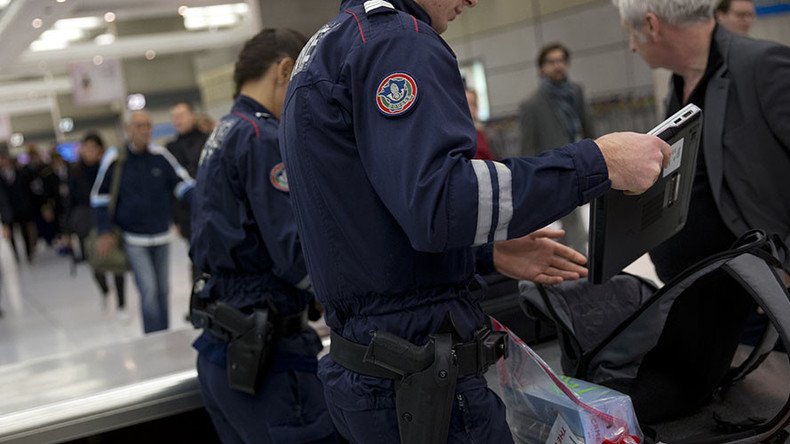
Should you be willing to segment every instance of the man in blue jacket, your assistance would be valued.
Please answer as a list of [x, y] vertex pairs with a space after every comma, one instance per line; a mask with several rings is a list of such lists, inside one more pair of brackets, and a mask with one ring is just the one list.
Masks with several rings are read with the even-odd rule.
[[[111, 230], [115, 224], [123, 233], [123, 243], [141, 298], [141, 305], [144, 333], [168, 329], [169, 265], [169, 253], [172, 194], [181, 200], [189, 200], [194, 182], [185, 170], [166, 149], [151, 143], [152, 123], [148, 112], [138, 111], [129, 115], [126, 124], [128, 140], [123, 147], [109, 150], [102, 160], [97, 178], [91, 193], [91, 204], [95, 211], [99, 236], [96, 242], [96, 253], [100, 256], [106, 256], [116, 242]], [[122, 174], [112, 216], [108, 210], [112, 199], [111, 189], [114, 174]]]
[[283, 113], [280, 138], [301, 239], [316, 292], [332, 331], [331, 356], [320, 361], [319, 373], [334, 422], [344, 436], [355, 442], [448, 442], [512, 442], [501, 401], [487, 388], [482, 373], [504, 353], [502, 337], [484, 327], [485, 317], [468, 289], [476, 274], [495, 269], [512, 277], [554, 283], [586, 275], [583, 257], [549, 239], [546, 230], [532, 233], [613, 187], [639, 193], [648, 188], [658, 176], [670, 148], [654, 136], [617, 134], [569, 145], [536, 158], [513, 159], [503, 162], [473, 160], [476, 138], [455, 56], [439, 35], [465, 7], [476, 6], [477, 0], [346, 0], [339, 15], [313, 35], [297, 61]]

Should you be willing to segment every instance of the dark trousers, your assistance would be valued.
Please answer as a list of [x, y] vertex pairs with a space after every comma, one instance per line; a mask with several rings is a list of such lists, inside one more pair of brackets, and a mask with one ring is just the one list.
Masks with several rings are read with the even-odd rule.
[[16, 222], [10, 225], [11, 232], [10, 235], [10, 241], [16, 261], [19, 262], [19, 254], [15, 238], [16, 232], [20, 232], [23, 240], [27, 261], [31, 262], [33, 258], [38, 237], [35, 222], [31, 221], [25, 222]]
[[229, 388], [226, 368], [212, 362], [201, 353], [197, 361], [198, 377], [204, 405], [211, 417], [218, 435], [224, 444], [247, 443], [280, 443], [287, 444], [314, 443], [334, 443], [338, 442], [327, 411], [320, 383], [315, 374], [293, 370], [271, 372], [267, 374], [257, 394], [251, 395]]
[[[319, 375], [324, 383], [326, 399], [333, 421], [339, 432], [353, 443], [400, 444], [397, 417], [394, 404], [394, 394], [391, 381], [363, 376], [349, 371], [335, 363], [328, 355], [319, 362]], [[488, 388], [483, 378], [470, 377], [459, 380], [453, 405], [448, 439], [448, 443], [495, 443], [499, 444], [514, 443], [513, 438], [506, 420], [505, 406], [496, 394]]]
[[[125, 276], [122, 272], [117, 274], [113, 274], [118, 304], [118, 308], [125, 308]], [[102, 297], [106, 297], [109, 291], [109, 287], [106, 274], [104, 273], [93, 270], [94, 279], [102, 294]], [[79, 237], [81, 260], [85, 260], [85, 237]]]
[[[117, 304], [118, 308], [125, 308], [125, 274], [113, 274], [117, 298]], [[105, 273], [94, 271], [94, 278], [101, 291], [104, 298], [108, 297], [109, 287], [106, 275]]]

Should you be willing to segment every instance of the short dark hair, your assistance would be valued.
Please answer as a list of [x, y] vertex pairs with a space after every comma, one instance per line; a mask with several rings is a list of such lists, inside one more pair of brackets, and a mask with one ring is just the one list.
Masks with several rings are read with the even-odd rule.
[[570, 52], [563, 44], [559, 43], [552, 43], [545, 46], [540, 50], [536, 63], [539, 68], [543, 66], [546, 62], [546, 59], [549, 53], [558, 50], [562, 50], [566, 62], [570, 62]]
[[186, 101], [179, 101], [175, 103], [170, 107], [171, 110], [176, 107], [182, 105], [186, 107], [191, 113], [195, 113], [195, 108], [192, 102]]
[[[733, 0], [722, 0], [718, 5], [716, 8], [716, 12], [720, 12], [724, 14], [728, 13], [730, 11], [731, 5]], [[745, 1], [753, 2], [753, 0], [742, 0]]]
[[82, 143], [89, 142], [89, 141], [93, 142], [98, 145], [101, 149], [104, 149], [105, 147], [103, 140], [98, 133], [94, 132], [89, 132], [84, 135], [82, 139]]
[[290, 57], [296, 60], [307, 42], [307, 38], [297, 31], [285, 28], [278, 29], [264, 29], [245, 43], [239, 55], [234, 68], [235, 98], [240, 92], [241, 88], [246, 82], [260, 78], [271, 66], [286, 57]]

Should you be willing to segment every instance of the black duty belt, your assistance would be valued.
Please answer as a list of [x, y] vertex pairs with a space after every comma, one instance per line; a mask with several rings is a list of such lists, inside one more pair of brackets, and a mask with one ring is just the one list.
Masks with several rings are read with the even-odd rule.
[[375, 332], [369, 346], [356, 343], [332, 332], [330, 354], [335, 362], [353, 372], [374, 377], [394, 380], [396, 410], [401, 444], [445, 444], [447, 440], [455, 390], [458, 378], [484, 374], [491, 365], [508, 354], [506, 332], [492, 332], [487, 326], [476, 331], [473, 341], [459, 343], [452, 332], [431, 335], [425, 345], [419, 346], [389, 333]]
[[[203, 307], [192, 307], [190, 316], [193, 326], [210, 332], [221, 339], [229, 341], [249, 330], [254, 322], [255, 313], [261, 311], [262, 309], [254, 309], [252, 313], [248, 314], [221, 301], [207, 302]], [[263, 309], [268, 312], [269, 329], [268, 334], [275, 338], [292, 336], [300, 333], [308, 327], [308, 309], [289, 315], [276, 315], [272, 309]]]
[[[382, 361], [380, 342], [378, 347], [355, 343], [331, 331], [331, 340], [330, 355], [335, 362], [351, 371], [369, 376], [386, 379], [400, 379], [406, 374], [425, 369], [433, 362], [434, 357], [432, 353], [417, 358], [405, 356], [399, 356], [401, 363], [407, 369], [389, 369], [390, 365]], [[486, 328], [480, 330], [473, 341], [455, 344], [452, 349], [454, 362], [458, 368], [458, 377], [475, 376], [483, 375], [488, 369], [493, 364], [501, 357], [507, 357], [507, 342], [505, 333], [493, 332]], [[387, 354], [402, 354], [388, 349]], [[402, 338], [397, 338], [401, 341], [406, 342]], [[377, 353], [380, 359], [375, 359]], [[371, 342], [376, 346], [376, 341]]]
[[270, 367], [274, 343], [277, 339], [295, 335], [308, 328], [308, 310], [305, 309], [298, 313], [281, 316], [273, 306], [253, 309], [251, 313], [244, 312], [222, 301], [210, 300], [201, 297], [207, 278], [203, 277], [195, 283], [190, 302], [190, 320], [195, 328], [201, 328], [228, 342], [227, 353], [227, 361], [228, 383], [231, 388], [251, 394], [256, 394], [261, 380]]

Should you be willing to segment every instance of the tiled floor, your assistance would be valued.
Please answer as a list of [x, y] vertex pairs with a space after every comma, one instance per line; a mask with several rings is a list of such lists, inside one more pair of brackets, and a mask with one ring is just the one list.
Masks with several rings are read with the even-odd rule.
[[[122, 319], [116, 310], [112, 282], [108, 309], [102, 307], [100, 294], [87, 265], [78, 265], [76, 274], [72, 276], [70, 258], [58, 256], [40, 243], [37, 256], [32, 265], [15, 263], [9, 244], [3, 240], [0, 244], [0, 269], [2, 284], [0, 291], [0, 307], [5, 314], [0, 320], [0, 365], [56, 354], [69, 353], [143, 335], [139, 310], [139, 298], [130, 272], [126, 277], [128, 319]], [[170, 329], [192, 328], [185, 320], [189, 298], [190, 280], [186, 245], [180, 238], [171, 243], [170, 264]]]

